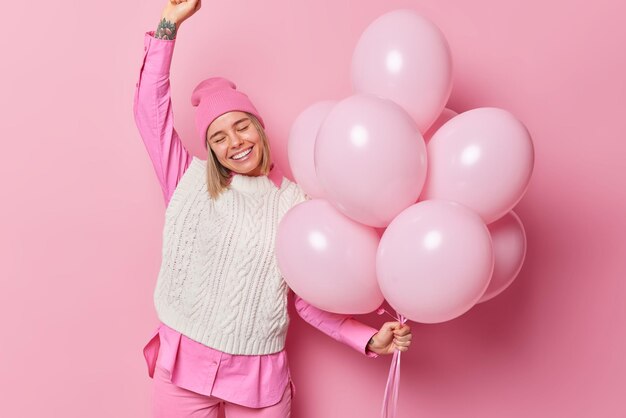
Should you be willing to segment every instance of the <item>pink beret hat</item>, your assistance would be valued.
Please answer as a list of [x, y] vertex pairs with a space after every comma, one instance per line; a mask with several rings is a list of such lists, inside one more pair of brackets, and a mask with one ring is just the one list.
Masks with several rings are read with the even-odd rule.
[[239, 111], [251, 113], [258, 119], [261, 125], [265, 128], [264, 122], [255, 107], [246, 94], [237, 90], [235, 84], [231, 81], [221, 77], [213, 77], [204, 80], [199, 83], [192, 92], [191, 101], [192, 105], [196, 107], [195, 122], [200, 141], [206, 150], [206, 133], [211, 123], [220, 116], [230, 111]]

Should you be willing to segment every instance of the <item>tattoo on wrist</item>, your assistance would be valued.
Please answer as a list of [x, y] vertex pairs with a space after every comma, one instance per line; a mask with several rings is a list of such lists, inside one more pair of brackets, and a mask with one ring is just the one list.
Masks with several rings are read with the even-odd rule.
[[163, 18], [159, 23], [154, 37], [158, 39], [174, 40], [176, 37], [177, 31], [176, 27], [176, 23], [169, 21]]

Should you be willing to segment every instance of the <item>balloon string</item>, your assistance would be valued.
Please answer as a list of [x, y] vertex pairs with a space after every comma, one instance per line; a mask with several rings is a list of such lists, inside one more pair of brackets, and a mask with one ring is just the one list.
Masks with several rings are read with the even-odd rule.
[[[382, 410], [381, 414], [382, 418], [394, 418], [396, 414], [399, 390], [400, 372], [400, 367], [401, 351], [396, 349], [393, 354], [384, 396]], [[376, 313], [380, 315], [386, 313], [394, 319], [398, 321], [402, 324], [406, 323], [407, 319], [402, 315], [398, 313], [395, 317], [383, 308], [379, 308]]]

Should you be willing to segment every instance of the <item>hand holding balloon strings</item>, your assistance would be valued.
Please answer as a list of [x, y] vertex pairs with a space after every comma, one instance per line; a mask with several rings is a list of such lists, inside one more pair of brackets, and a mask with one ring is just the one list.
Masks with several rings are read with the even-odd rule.
[[[387, 322], [382, 325], [380, 329], [370, 340], [367, 347], [369, 351], [382, 355], [391, 354], [397, 351], [404, 352], [408, 350], [411, 343], [412, 336], [410, 326], [400, 321], [393, 322]], [[385, 309], [379, 308], [377, 311], [378, 314], [386, 313], [391, 316]]]

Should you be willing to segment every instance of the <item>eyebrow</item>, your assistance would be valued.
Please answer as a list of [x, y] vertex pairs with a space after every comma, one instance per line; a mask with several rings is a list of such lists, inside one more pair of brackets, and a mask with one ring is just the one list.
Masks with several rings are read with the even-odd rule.
[[[250, 120], [249, 117], [245, 117], [243, 118], [238, 120], [231, 125], [231, 126], [235, 126], [240, 123], [247, 120]], [[224, 132], [220, 130], [220, 131], [214, 133], [209, 139], [209, 141], [219, 134], [224, 133]]]

